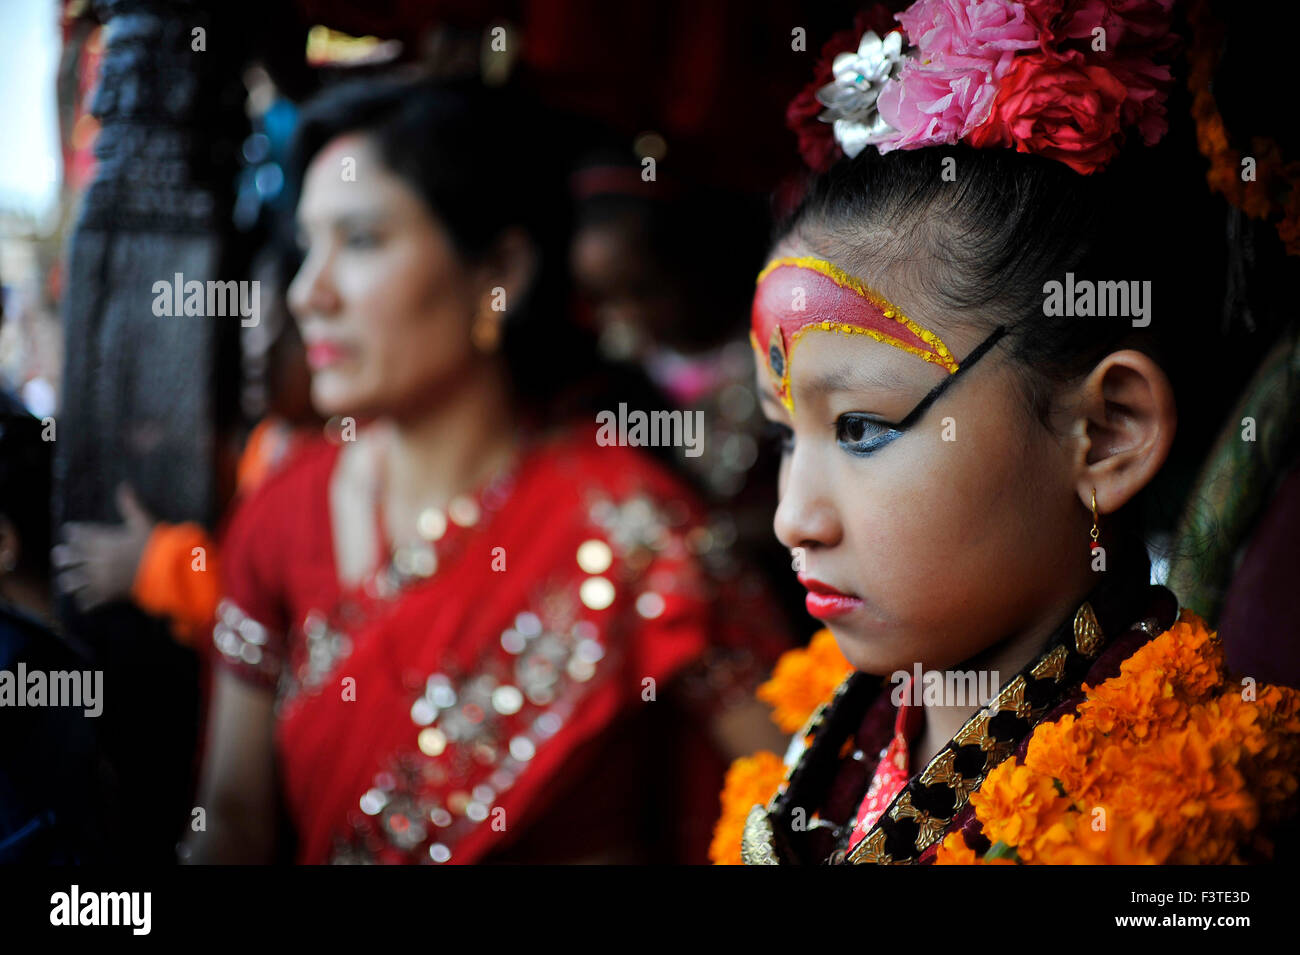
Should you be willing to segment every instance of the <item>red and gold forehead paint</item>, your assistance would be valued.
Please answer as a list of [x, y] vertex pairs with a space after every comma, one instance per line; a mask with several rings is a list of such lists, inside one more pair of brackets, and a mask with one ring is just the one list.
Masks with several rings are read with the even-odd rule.
[[769, 369], [779, 399], [788, 410], [793, 412], [793, 399], [790, 390], [790, 366], [795, 346], [804, 333], [816, 330], [865, 335], [956, 372], [959, 365], [945, 344], [934, 334], [916, 324], [888, 300], [828, 261], [807, 257], [787, 257], [773, 260], [759, 273], [751, 317], [751, 341]]

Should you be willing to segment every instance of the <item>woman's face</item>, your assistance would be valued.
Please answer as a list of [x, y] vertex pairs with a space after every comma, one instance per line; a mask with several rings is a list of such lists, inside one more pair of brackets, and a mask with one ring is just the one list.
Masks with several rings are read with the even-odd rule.
[[591, 309], [598, 332], [608, 340], [626, 339], [632, 353], [648, 342], [660, 342], [673, 338], [687, 310], [674, 276], [668, 273], [655, 258], [641, 227], [633, 217], [624, 218], [578, 228], [571, 245], [571, 260], [577, 287]]
[[370, 138], [355, 133], [335, 139], [317, 154], [306, 173], [296, 219], [305, 259], [289, 290], [289, 305], [299, 327], [312, 373], [312, 402], [321, 415], [353, 414], [361, 416], [398, 415], [420, 408], [476, 370], [481, 356], [471, 344], [470, 327], [482, 290], [452, 245], [451, 239], [415, 191], [383, 165]]
[[[1003, 340], [949, 387], [902, 436], [872, 450], [871, 439], [902, 419], [949, 372], [908, 352], [863, 336], [814, 329], [803, 334], [790, 358], [792, 414], [779, 403], [764, 362], [757, 361], [763, 410], [785, 439], [774, 528], [781, 543], [795, 552], [801, 580], [814, 591], [832, 589], [856, 599], [809, 597], [809, 611], [826, 622], [848, 660], [859, 670], [885, 675], [920, 664], [926, 669], [949, 669], [1002, 639], [1057, 614], [1061, 591], [1089, 572], [1087, 526], [1082, 521], [1068, 449], [1028, 415]], [[880, 277], [862, 276], [921, 325], [937, 333], [961, 362], [989, 331], [950, 325]], [[804, 249], [789, 248], [779, 255], [807, 255]]]

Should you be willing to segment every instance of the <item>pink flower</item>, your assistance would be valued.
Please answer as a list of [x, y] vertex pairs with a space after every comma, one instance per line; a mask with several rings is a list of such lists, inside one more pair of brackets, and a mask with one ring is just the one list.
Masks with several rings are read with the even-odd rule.
[[1016, 51], [1036, 47], [1039, 42], [1039, 28], [1027, 18], [1023, 3], [1006, 0], [919, 0], [897, 16], [923, 60], [938, 54], [948, 57], [971, 57], [999, 62], [1001, 71], [1005, 72], [1007, 59]]
[[904, 27], [915, 50], [894, 81], [886, 85], [878, 100], [879, 115], [899, 132], [897, 136], [878, 146], [879, 151], [956, 142], [986, 120], [997, 90], [997, 82], [1011, 67], [1016, 51], [1035, 48], [1039, 42], [1039, 28], [1025, 17], [1024, 5], [1006, 0], [919, 0], [896, 18]]
[[905, 62], [899, 76], [882, 90], [877, 103], [880, 116], [899, 133], [877, 145], [882, 154], [894, 149], [954, 143], [965, 136], [987, 118], [997, 90], [991, 71], [985, 63], [967, 60], [968, 65], [949, 65], [941, 54], [926, 63], [913, 58]]

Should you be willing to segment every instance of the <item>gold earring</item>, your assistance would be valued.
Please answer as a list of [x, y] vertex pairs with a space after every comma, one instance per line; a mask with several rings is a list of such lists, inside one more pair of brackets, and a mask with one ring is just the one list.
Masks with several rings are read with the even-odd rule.
[[499, 316], [488, 309], [481, 308], [476, 314], [471, 327], [471, 339], [476, 348], [485, 353], [494, 353], [498, 348], [501, 336], [501, 321], [503, 316]]
[[1096, 493], [1095, 486], [1092, 490], [1092, 501], [1091, 505], [1093, 518], [1093, 525], [1089, 533], [1092, 542], [1090, 546], [1090, 550], [1096, 551], [1100, 546], [1098, 542], [1099, 534], [1097, 506], [1096, 505]]

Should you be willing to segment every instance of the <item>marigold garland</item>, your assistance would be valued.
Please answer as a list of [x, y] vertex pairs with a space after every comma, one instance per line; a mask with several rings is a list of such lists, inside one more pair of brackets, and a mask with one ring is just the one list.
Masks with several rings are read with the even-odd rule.
[[[1300, 809], [1300, 692], [1285, 687], [1236, 684], [1227, 674], [1223, 644], [1198, 615], [1184, 608], [1173, 627], [1147, 643], [1121, 664], [1119, 675], [1095, 687], [1084, 685], [1085, 699], [1074, 713], [1034, 729], [1022, 763], [1010, 758], [994, 769], [969, 801], [993, 848], [981, 858], [968, 847], [961, 832], [950, 833], [937, 849], [937, 864], [1221, 864], [1269, 857], [1268, 827]], [[784, 730], [796, 732], [852, 669], [824, 629], [805, 648], [785, 653], [758, 695], [774, 707], [773, 718]], [[783, 783], [788, 769], [778, 755], [766, 751], [735, 761], [727, 775], [709, 858], [716, 864], [741, 864], [740, 845], [745, 821], [753, 806], [766, 804]]]
[[[795, 733], [802, 727], [817, 707], [828, 700], [852, 668], [840, 652], [831, 631], [824, 629], [814, 635], [808, 646], [787, 651], [779, 659], [769, 680], [757, 689], [757, 698], [773, 706], [772, 719], [784, 732]], [[768, 751], [736, 760], [727, 773], [721, 797], [722, 809], [709, 850], [709, 859], [716, 864], [741, 864], [740, 847], [745, 820], [754, 805], [765, 805], [776, 792], [784, 779], [786, 768], [781, 757]]]
[[[1300, 692], [1285, 687], [1261, 686], [1256, 699], [1226, 674], [1223, 645], [1196, 614], [1184, 609], [1175, 625], [1122, 662], [1120, 674], [1096, 687], [1084, 687], [1086, 698], [1076, 713], [1035, 728], [1022, 763], [1010, 758], [994, 769], [969, 801], [999, 859], [1027, 864], [1220, 864], [1245, 862], [1269, 856], [1266, 828], [1297, 810], [1297, 765], [1300, 761]], [[936, 855], [937, 864], [968, 864], [985, 862], [970, 849], [960, 831], [947, 835]]]
[[783, 732], [792, 733], [798, 731], [817, 707], [828, 699], [852, 669], [840, 651], [831, 632], [825, 628], [814, 635], [807, 647], [788, 651], [780, 657], [769, 680], [758, 688], [757, 697], [773, 706], [772, 719]]
[[710, 862], [720, 865], [741, 865], [741, 843], [745, 822], [749, 813], [754, 805], [765, 805], [783, 781], [785, 770], [781, 757], [769, 751], [761, 751], [751, 756], [735, 760], [726, 774], [722, 796], [722, 811], [715, 828], [709, 851]]

